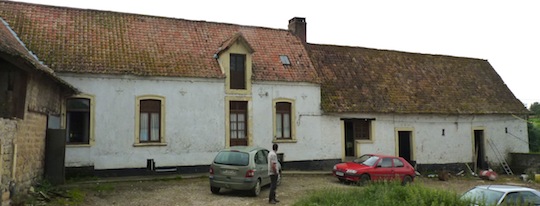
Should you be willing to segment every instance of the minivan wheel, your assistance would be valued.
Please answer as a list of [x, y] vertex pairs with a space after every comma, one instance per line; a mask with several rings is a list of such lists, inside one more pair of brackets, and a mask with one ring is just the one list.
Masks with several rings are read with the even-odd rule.
[[212, 193], [214, 194], [218, 194], [220, 190], [220, 188], [219, 187], [215, 187], [211, 186], [210, 188]]
[[261, 190], [261, 181], [262, 180], [258, 179], [256, 184], [252, 190], [252, 195], [254, 196], [258, 196], [260, 194]]

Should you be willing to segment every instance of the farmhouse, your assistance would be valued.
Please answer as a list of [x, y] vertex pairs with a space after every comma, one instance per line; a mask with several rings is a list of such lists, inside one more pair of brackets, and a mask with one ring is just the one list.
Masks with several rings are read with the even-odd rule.
[[0, 175], [2, 198], [1, 205], [10, 204], [11, 197], [25, 193], [36, 181], [41, 179], [46, 171], [45, 159], [46, 155], [46, 138], [48, 128], [59, 128], [60, 107], [61, 103], [65, 98], [77, 93], [76, 89], [56, 76], [52, 70], [41, 63], [30, 53], [4, 20], [0, 17]]
[[66, 100], [62, 110], [61, 125], [66, 131], [65, 166], [71, 171], [82, 169], [98, 174], [124, 175], [163, 171], [184, 173], [191, 172], [205, 172], [217, 151], [235, 145], [257, 145], [270, 148], [273, 143], [279, 143], [284, 157], [284, 168], [330, 170], [333, 164], [367, 153], [379, 153], [399, 155], [416, 164], [419, 169], [439, 167], [456, 168], [472, 162], [477, 168], [499, 163], [498, 153], [505, 157], [510, 152], [528, 152], [527, 126], [523, 118], [527, 111], [486, 60], [342, 46], [310, 44], [306, 42], [306, 18], [291, 18], [288, 30], [122, 13], [48, 6], [14, 2], [0, 1], [0, 17], [4, 18], [27, 46], [63, 80], [75, 86], [81, 93]]

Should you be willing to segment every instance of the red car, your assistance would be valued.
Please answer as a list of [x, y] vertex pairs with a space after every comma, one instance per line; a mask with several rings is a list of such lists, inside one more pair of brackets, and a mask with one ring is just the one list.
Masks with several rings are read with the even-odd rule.
[[395, 180], [399, 179], [404, 185], [413, 181], [415, 176], [415, 170], [404, 158], [392, 156], [371, 154], [366, 154], [350, 162], [340, 163], [335, 165], [333, 168], [333, 175], [337, 177], [340, 182], [351, 182], [363, 185], [369, 181], [388, 180]]

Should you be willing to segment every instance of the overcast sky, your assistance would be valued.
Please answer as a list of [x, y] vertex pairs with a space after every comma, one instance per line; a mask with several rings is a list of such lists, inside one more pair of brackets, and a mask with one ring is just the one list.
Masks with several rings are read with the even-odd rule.
[[301, 1], [297, 0], [273, 0], [269, 1], [255, 0], [193, 0], [187, 1], [167, 0], [20, 0], [19, 1], [43, 4], [161, 16], [193, 20], [199, 20], [265, 27], [287, 29], [288, 20], [294, 17], [305, 17], [307, 24], [307, 41], [311, 43], [354, 46], [421, 53], [477, 58], [488, 60], [515, 95], [519, 99], [528, 107], [534, 102], [540, 102], [540, 0], [514, 0], [510, 1], [488, 0], [453, 0], [441, 1], [427, 0], [423, 1], [415, 0], [354, 0], [348, 1], [332, 0]]

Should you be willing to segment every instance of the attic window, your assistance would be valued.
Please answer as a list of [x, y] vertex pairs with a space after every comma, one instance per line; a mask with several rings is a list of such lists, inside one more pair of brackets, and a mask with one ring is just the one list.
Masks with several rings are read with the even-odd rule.
[[288, 56], [284, 55], [280, 55], [280, 59], [282, 64], [285, 65], [289, 65], [291, 64], [289, 59]]

